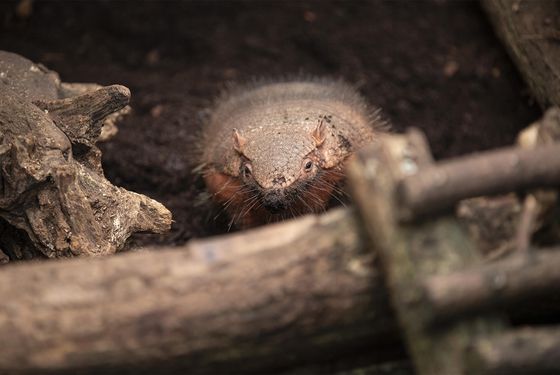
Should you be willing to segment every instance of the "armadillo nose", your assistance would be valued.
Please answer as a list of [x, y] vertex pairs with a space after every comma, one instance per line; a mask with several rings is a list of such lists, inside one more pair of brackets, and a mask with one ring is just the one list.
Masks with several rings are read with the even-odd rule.
[[280, 212], [286, 209], [287, 205], [285, 201], [285, 198], [283, 194], [277, 191], [272, 191], [265, 194], [263, 198], [263, 206], [271, 213], [275, 214]]

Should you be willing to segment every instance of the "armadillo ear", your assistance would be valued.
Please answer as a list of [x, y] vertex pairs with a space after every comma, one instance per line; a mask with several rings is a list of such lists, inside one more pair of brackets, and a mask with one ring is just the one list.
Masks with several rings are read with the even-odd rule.
[[241, 135], [238, 130], [234, 128], [232, 134], [234, 148], [238, 153], [243, 154], [244, 147], [247, 141], [246, 138]]
[[324, 122], [321, 118], [311, 133], [311, 136], [315, 142], [316, 146], [316, 147], [320, 147], [324, 142], [326, 138], [325, 134], [326, 132], [326, 126]]

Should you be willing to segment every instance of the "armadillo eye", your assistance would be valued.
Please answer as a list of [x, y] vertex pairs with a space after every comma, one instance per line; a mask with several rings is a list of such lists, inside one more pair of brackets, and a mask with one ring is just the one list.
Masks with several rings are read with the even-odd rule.
[[312, 169], [313, 165], [312, 161], [307, 161], [304, 167], [306, 171], [310, 171]]
[[244, 177], [248, 177], [250, 176], [252, 172], [251, 167], [249, 164], [245, 164], [243, 167], [243, 173]]

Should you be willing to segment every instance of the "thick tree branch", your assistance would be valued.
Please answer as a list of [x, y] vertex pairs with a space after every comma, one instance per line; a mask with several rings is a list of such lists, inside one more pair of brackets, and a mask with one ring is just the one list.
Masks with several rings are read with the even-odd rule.
[[322, 217], [309, 217], [249, 232], [191, 242], [185, 248], [136, 252], [97, 260], [86, 259], [17, 265], [3, 268], [0, 272], [0, 295], [4, 296], [0, 309], [0, 342], [9, 343], [0, 350], [0, 372], [41, 374], [80, 371], [87, 373], [102, 369], [104, 373], [153, 374], [155, 370], [173, 373], [266, 372], [299, 364], [316, 363], [335, 355], [340, 357], [361, 348], [373, 351], [376, 345], [390, 346], [395, 329], [383, 286], [372, 261], [375, 256], [364, 249], [352, 213], [346, 210], [335, 210]]

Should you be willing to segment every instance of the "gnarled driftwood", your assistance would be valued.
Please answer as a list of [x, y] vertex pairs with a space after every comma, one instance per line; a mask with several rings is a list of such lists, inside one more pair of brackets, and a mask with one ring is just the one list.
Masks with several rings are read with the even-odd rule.
[[131, 233], [139, 231], [163, 232], [171, 226], [171, 213], [160, 204], [146, 197], [114, 186], [104, 178], [101, 166], [101, 153], [95, 145], [100, 136], [102, 126], [107, 117], [127, 107], [130, 96], [129, 90], [123, 86], [114, 85], [62, 99], [59, 94], [61, 85], [57, 75], [14, 54], [0, 52], [0, 234], [0, 249], [4, 254], [1, 260], [30, 258], [35, 256], [58, 257], [111, 254], [121, 248]]

